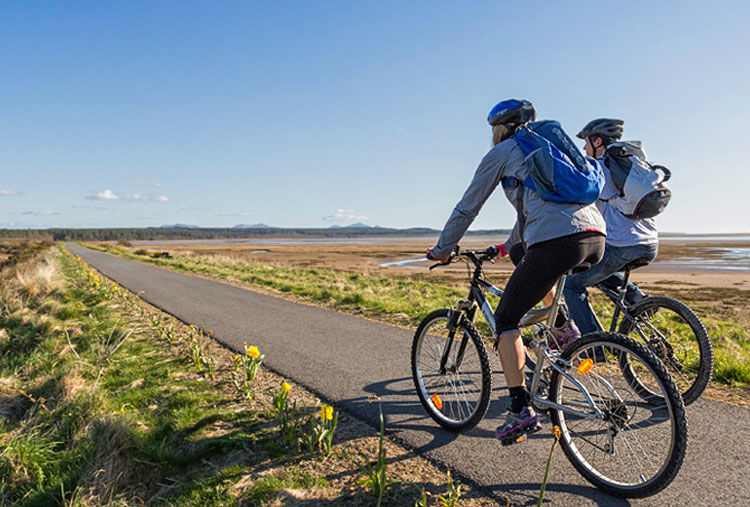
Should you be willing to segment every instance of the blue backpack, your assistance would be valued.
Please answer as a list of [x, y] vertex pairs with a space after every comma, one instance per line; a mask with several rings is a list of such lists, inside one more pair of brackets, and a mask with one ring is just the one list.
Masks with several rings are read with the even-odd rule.
[[590, 204], [596, 201], [604, 183], [604, 176], [595, 160], [583, 156], [564, 131], [558, 121], [544, 120], [527, 124], [513, 136], [524, 154], [524, 161], [530, 172], [525, 181], [503, 181], [503, 187], [514, 186], [522, 183], [525, 187], [535, 190], [543, 200], [559, 203], [567, 203]]

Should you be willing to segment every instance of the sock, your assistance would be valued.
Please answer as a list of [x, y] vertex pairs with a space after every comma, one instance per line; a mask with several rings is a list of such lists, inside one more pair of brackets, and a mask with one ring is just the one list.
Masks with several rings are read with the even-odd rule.
[[554, 325], [557, 328], [561, 328], [570, 318], [568, 309], [564, 302], [560, 304]]
[[515, 413], [519, 413], [529, 404], [530, 398], [529, 394], [525, 387], [526, 386], [510, 387], [509, 391], [511, 402], [511, 411]]

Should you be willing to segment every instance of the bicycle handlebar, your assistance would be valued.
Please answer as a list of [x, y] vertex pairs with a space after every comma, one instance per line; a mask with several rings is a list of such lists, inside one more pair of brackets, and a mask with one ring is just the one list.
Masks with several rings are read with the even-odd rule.
[[498, 253], [496, 247], [493, 252], [493, 246], [483, 250], [458, 250], [457, 246], [457, 252], [452, 254], [446, 261], [437, 263], [429, 267], [430, 270], [442, 266], [450, 265], [452, 263], [463, 258], [469, 258], [478, 268], [485, 261], [489, 260], [490, 262], [494, 262], [493, 259]]

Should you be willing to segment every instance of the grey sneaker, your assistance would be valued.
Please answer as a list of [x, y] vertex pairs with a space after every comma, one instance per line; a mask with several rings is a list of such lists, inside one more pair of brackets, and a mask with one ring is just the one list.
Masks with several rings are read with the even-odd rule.
[[549, 328], [553, 338], [549, 344], [550, 348], [554, 350], [561, 350], [571, 343], [581, 338], [581, 333], [572, 319], [568, 319], [560, 328]]
[[496, 428], [496, 438], [500, 440], [506, 440], [523, 434], [532, 433], [541, 430], [541, 425], [538, 420], [538, 417], [532, 407], [527, 406], [519, 413], [509, 412], [504, 424]]

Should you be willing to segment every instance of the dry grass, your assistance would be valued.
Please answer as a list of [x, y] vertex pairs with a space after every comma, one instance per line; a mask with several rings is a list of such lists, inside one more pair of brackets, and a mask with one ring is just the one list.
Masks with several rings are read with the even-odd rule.
[[94, 445], [93, 458], [81, 480], [78, 492], [79, 500], [85, 505], [112, 505], [113, 502], [127, 504], [132, 502], [126, 498], [143, 498], [142, 492], [149, 490], [155, 476], [152, 465], [139, 460], [137, 454], [138, 448], [133, 431], [134, 423], [128, 417], [107, 415], [92, 422], [89, 428], [89, 438]]

